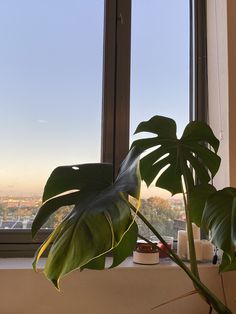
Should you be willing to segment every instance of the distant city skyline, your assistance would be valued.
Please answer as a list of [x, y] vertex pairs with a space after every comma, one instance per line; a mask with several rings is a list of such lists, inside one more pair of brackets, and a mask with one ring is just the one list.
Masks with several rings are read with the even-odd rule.
[[[184, 215], [183, 200], [176, 198], [165, 200], [157, 196], [146, 199], [141, 198], [141, 205], [140, 210], [151, 219], [152, 223], [158, 223], [159, 227], [167, 235], [173, 236], [177, 237], [177, 232], [178, 228], [182, 228], [184, 225]], [[0, 230], [12, 229], [10, 230], [16, 229], [20, 230], [25, 229], [31, 229], [33, 221], [38, 210], [41, 205], [41, 199], [37, 197], [4, 197], [0, 197]], [[43, 227], [43, 229], [55, 228], [71, 210], [71, 207], [65, 206], [58, 210], [52, 215], [47, 223]], [[141, 231], [146, 232], [146, 229], [139, 219], [136, 220]], [[169, 209], [165, 212], [163, 209]], [[153, 212], [150, 217], [149, 213]], [[157, 219], [161, 216], [161, 220]], [[151, 209], [150, 212], [146, 209]]]
[[[66, 2], [61, 0], [42, 0], [37, 2], [30, 0], [0, 1], [0, 38], [1, 42], [0, 59], [0, 102], [2, 110], [0, 129], [1, 146], [0, 187], [0, 195], [13, 195], [22, 196], [31, 195], [40, 196], [49, 175], [56, 166], [100, 161], [101, 129], [102, 77], [104, 0], [70, 0]], [[184, 0], [175, 1], [167, 0], [133, 0], [132, 19], [131, 110], [131, 134], [140, 121], [148, 119], [155, 114], [170, 116], [178, 121], [180, 132], [188, 119], [188, 79], [189, 75], [188, 42], [189, 35], [188, 22], [188, 1]]]

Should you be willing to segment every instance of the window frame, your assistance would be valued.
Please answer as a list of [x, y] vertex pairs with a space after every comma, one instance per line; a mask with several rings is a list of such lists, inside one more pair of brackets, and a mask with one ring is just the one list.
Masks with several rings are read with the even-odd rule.
[[[119, 166], [129, 149], [129, 132], [130, 110], [130, 74], [131, 52], [131, 10], [132, 0], [104, 0], [104, 23], [103, 70], [102, 105], [102, 129], [101, 162], [113, 162], [114, 176], [118, 172]], [[207, 103], [207, 72], [206, 35], [206, 0], [189, 0], [190, 14], [190, 104], [190, 120], [197, 119], [206, 121]], [[22, 229], [10, 230], [0, 229], [0, 257], [29, 257], [33, 256], [40, 243], [50, 234], [51, 230], [41, 230], [34, 241], [31, 239], [31, 230]]]
[[102, 147], [101, 160], [104, 162], [113, 162], [114, 176], [117, 172], [121, 163], [128, 151], [129, 147], [129, 124], [130, 116], [129, 112], [130, 100], [130, 71], [131, 49], [131, 0], [105, 0], [104, 28], [104, 48], [103, 77], [102, 126]]

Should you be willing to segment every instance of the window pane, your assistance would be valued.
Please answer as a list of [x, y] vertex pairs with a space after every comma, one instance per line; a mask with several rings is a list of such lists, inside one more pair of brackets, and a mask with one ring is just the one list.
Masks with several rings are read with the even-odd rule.
[[58, 165], [100, 161], [102, 77], [103, 21], [104, 4], [102, 0], [75, 1], [47, 0], [34, 1], [28, 0], [5, 0], [0, 2], [0, 40], [1, 44], [0, 57], [0, 92], [1, 116], [0, 131], [1, 137], [0, 228], [22, 228], [29, 227], [35, 212], [39, 205], [43, 187], [49, 174]]
[[[167, 1], [155, 0], [144, 1], [138, 0], [134, 0], [132, 6], [132, 54], [131, 77], [131, 141], [137, 137], [132, 136], [139, 122], [150, 119], [154, 115], [162, 115], [172, 118], [177, 121], [178, 131], [178, 135], [181, 135], [184, 127], [188, 122], [189, 112], [188, 106], [189, 102], [189, 12], [188, 1], [183, 0], [177, 1], [165, 0]], [[151, 186], [147, 191], [144, 185], [142, 197], [142, 211], [158, 229], [163, 235], [176, 237], [178, 228], [184, 228], [184, 214], [182, 200], [179, 196], [171, 198], [169, 193]], [[142, 227], [143, 232], [146, 233], [146, 229]]]

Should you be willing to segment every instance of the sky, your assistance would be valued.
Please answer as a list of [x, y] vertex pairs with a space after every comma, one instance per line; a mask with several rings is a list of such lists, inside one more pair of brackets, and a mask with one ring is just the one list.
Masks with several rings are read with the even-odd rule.
[[188, 123], [188, 111], [189, 95], [188, 91], [189, 83], [189, 2], [185, 0], [180, 0], [176, 1], [170, 0], [133, 0], [132, 23], [132, 60], [131, 83], [131, 132], [133, 132], [140, 121], [147, 120], [154, 115], [158, 114], [170, 117], [176, 120], [179, 127], [179, 135], [181, 135], [183, 128]]
[[[100, 161], [102, 83], [103, 16], [104, 12], [103, 0], [0, 0], [0, 103], [2, 115], [0, 117], [1, 160], [0, 173], [0, 195], [25, 195], [40, 194], [47, 178], [52, 170], [59, 165]], [[132, 17], [131, 116], [131, 135], [139, 122], [148, 119], [155, 114], [165, 115], [177, 119], [181, 130], [188, 119], [188, 0], [133, 0]]]

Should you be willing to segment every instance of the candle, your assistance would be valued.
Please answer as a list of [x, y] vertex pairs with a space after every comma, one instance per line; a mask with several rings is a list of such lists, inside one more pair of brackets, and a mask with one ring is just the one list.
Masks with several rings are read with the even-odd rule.
[[193, 236], [194, 240], [200, 240], [200, 229], [196, 224], [192, 223]]
[[[203, 259], [203, 245], [201, 240], [194, 240], [195, 251], [196, 255], [196, 260], [198, 261], [202, 261]], [[187, 250], [187, 258], [190, 259], [189, 247]]]
[[182, 259], [186, 259], [187, 257], [187, 231], [185, 230], [178, 230], [178, 235], [177, 239], [178, 241], [177, 248], [177, 252], [178, 256]]
[[203, 250], [203, 260], [206, 261], [212, 261], [214, 253], [214, 247], [212, 243], [210, 241], [206, 240], [202, 240]]
[[[158, 247], [162, 250], [159, 250], [159, 257], [161, 258], [165, 258], [169, 256], [165, 253], [169, 251], [168, 250], [162, 243], [163, 242], [158, 242]], [[173, 237], [165, 236], [163, 236], [163, 238], [166, 242], [169, 248], [172, 249], [173, 247]]]
[[159, 262], [159, 257], [158, 248], [156, 244], [156, 243], [151, 244], [141, 240], [140, 242], [139, 240], [136, 246], [136, 250], [133, 253], [133, 261], [134, 263], [150, 265], [153, 264], [158, 264]]

